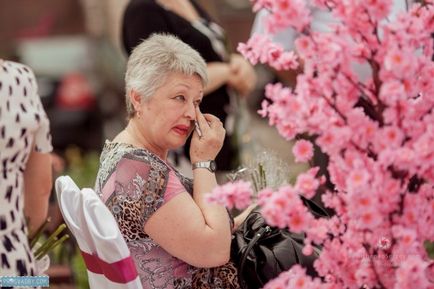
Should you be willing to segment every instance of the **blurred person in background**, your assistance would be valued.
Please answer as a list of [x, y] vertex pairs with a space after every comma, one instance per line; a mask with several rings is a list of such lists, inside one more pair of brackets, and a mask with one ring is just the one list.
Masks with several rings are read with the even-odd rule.
[[35, 274], [34, 257], [29, 247], [28, 236], [32, 236], [35, 232], [46, 220], [49, 200], [52, 184], [52, 171], [50, 151], [52, 150], [49, 122], [38, 95], [35, 77], [30, 68], [22, 64], [0, 59], [0, 166], [1, 170], [0, 193], [0, 276], [27, 276]]
[[[216, 157], [217, 169], [223, 174], [218, 174], [218, 179], [224, 180], [224, 173], [236, 169], [239, 165], [239, 148], [233, 136], [235, 121], [234, 115], [237, 109], [237, 97], [247, 97], [255, 87], [256, 81], [256, 75], [252, 66], [241, 56], [230, 51], [225, 31], [211, 19], [207, 12], [194, 1], [186, 0], [130, 0], [123, 17], [122, 38], [123, 45], [129, 56], [135, 46], [154, 33], [166, 33], [175, 35], [200, 53], [207, 63], [207, 70], [209, 81], [204, 91], [205, 96], [200, 107], [203, 111], [217, 116], [224, 124], [227, 136], [224, 141], [223, 148]], [[184, 155], [188, 157], [189, 141], [184, 148]]]
[[[223, 144], [225, 133], [222, 122], [215, 116], [201, 112], [198, 105], [202, 102], [208, 76], [205, 61], [194, 49], [173, 36], [156, 34], [148, 38], [134, 49], [128, 61], [126, 75], [126, 102], [129, 119], [127, 126], [111, 141], [107, 141], [102, 152], [95, 189], [113, 214], [133, 257], [144, 288], [239, 288], [236, 268], [229, 260], [233, 222], [224, 206], [207, 203], [203, 197], [217, 185], [215, 174], [214, 160]], [[190, 158], [193, 164], [193, 179], [189, 179], [178, 172], [167, 160], [169, 151], [183, 146], [191, 133]], [[194, 130], [196, 120], [202, 132]]]

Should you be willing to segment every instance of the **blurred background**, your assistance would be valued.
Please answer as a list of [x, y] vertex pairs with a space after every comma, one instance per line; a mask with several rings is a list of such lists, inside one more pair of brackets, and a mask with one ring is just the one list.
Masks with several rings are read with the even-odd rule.
[[[123, 12], [128, 0], [0, 0], [0, 58], [21, 62], [30, 66], [34, 71], [38, 82], [40, 96], [51, 123], [54, 151], [54, 162], [53, 169], [56, 176], [67, 174], [71, 176], [80, 187], [93, 187], [98, 166], [99, 154], [105, 139], [111, 139], [125, 126], [124, 91], [123, 77], [127, 56], [120, 46], [120, 25]], [[267, 68], [258, 66], [258, 83], [256, 91], [248, 99], [238, 117], [238, 132], [243, 155], [243, 162], [248, 165], [256, 155], [266, 151], [288, 167], [291, 179], [305, 167], [294, 164], [291, 154], [291, 145], [282, 139], [273, 128], [269, 127], [266, 120], [260, 119], [256, 112], [263, 97], [263, 86], [273, 80], [273, 75]], [[248, 39], [254, 18], [249, 0], [198, 0], [222, 27], [226, 29], [234, 51], [238, 43]], [[50, 277], [50, 287], [59, 288], [88, 288], [85, 269], [73, 239], [56, 249], [51, 255], [51, 266], [47, 273]], [[54, 198], [56, 194], [52, 194], [52, 204], [49, 214], [52, 219], [47, 231], [53, 230], [63, 221]]]

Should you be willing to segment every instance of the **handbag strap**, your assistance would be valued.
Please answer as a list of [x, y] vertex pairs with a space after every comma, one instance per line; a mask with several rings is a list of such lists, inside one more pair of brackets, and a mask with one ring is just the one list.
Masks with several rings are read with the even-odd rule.
[[248, 245], [242, 256], [240, 264], [238, 273], [239, 277], [239, 280], [243, 288], [246, 288], [245, 282], [243, 278], [242, 277], [242, 271], [243, 273], [245, 263], [250, 252], [253, 248], [254, 246], [263, 235], [271, 231], [271, 227], [267, 225], [268, 226], [262, 227], [261, 227], [252, 239], [248, 244]]

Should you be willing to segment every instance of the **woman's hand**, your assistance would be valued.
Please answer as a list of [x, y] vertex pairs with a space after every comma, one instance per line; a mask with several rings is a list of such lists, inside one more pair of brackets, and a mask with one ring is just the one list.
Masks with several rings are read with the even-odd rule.
[[199, 107], [196, 107], [196, 121], [198, 122], [201, 132], [201, 138], [196, 131], [194, 131], [191, 143], [190, 150], [190, 158], [192, 163], [200, 161], [214, 160], [221, 148], [222, 147], [225, 135], [225, 130], [221, 121], [216, 117], [210, 114], [201, 114]]
[[245, 97], [252, 92], [255, 86], [257, 78], [256, 79], [256, 74], [251, 64], [240, 55], [238, 54], [233, 54], [230, 61], [229, 66], [230, 64], [230, 70], [231, 74], [228, 80], [228, 85], [237, 91], [239, 95]]

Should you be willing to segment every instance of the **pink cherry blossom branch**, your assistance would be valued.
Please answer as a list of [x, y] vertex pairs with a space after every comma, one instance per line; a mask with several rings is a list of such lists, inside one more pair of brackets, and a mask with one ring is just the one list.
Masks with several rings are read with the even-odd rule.
[[[372, 259], [373, 258], [369, 258], [371, 267], [374, 273], [376, 279], [378, 283], [379, 286], [380, 284], [380, 288], [378, 289], [387, 289], [384, 284], [383, 284], [381, 279], [376, 269], [376, 267]], [[367, 256], [370, 256], [369, 248], [369, 244], [365, 243], [363, 243], [363, 247], [365, 250], [367, 254]]]

